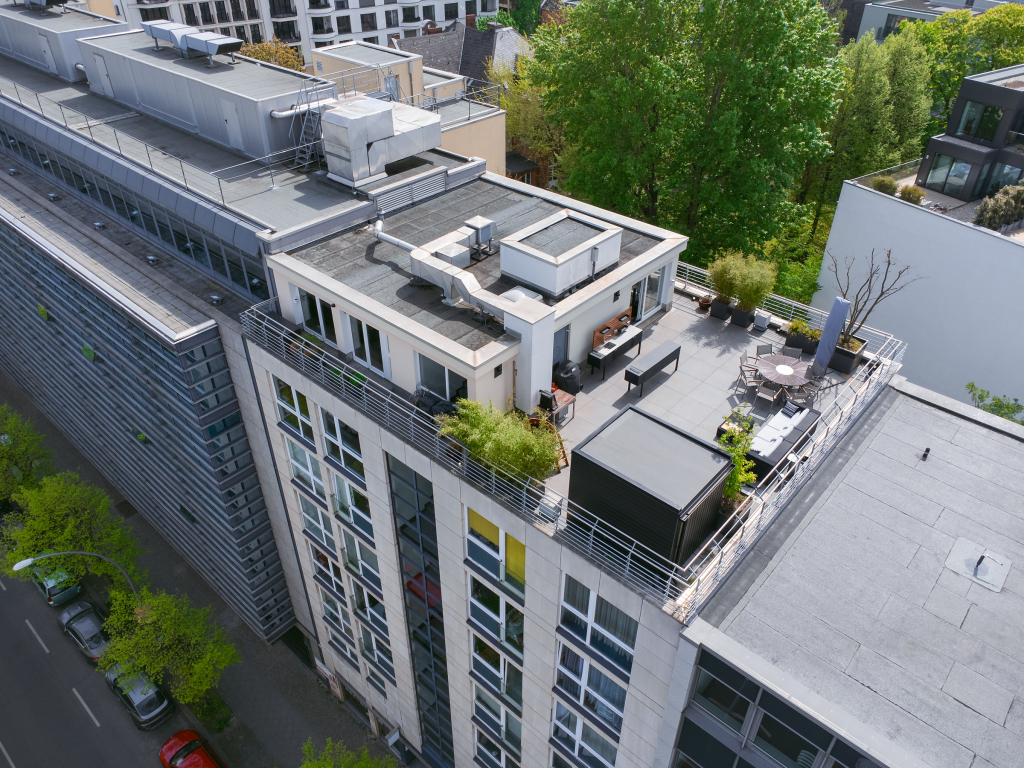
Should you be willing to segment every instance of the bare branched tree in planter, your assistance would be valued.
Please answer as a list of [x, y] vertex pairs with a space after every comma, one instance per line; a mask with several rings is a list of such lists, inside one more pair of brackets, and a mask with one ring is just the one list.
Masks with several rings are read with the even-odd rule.
[[866, 277], [858, 286], [854, 284], [853, 268], [857, 262], [856, 258], [845, 257], [841, 266], [836, 256], [829, 250], [828, 255], [831, 260], [830, 270], [835, 276], [840, 296], [850, 302], [850, 315], [839, 341], [839, 346], [856, 351], [851, 345], [853, 338], [862, 329], [870, 315], [882, 301], [894, 295], [922, 277], [911, 277], [910, 265], [900, 265], [892, 256], [891, 248], [884, 251], [884, 258], [876, 258], [876, 251], [872, 249]]

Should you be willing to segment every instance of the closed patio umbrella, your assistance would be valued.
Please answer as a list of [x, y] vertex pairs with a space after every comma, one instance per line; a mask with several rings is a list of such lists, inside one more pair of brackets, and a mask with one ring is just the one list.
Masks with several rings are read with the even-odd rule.
[[847, 318], [850, 302], [840, 297], [836, 297], [828, 316], [821, 336], [815, 357], [815, 361], [824, 369], [828, 367], [835, 350]]

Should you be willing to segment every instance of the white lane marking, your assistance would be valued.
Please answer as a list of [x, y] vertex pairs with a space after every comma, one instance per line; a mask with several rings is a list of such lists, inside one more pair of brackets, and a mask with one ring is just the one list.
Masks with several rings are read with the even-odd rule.
[[84, 700], [74, 687], [72, 690], [75, 695], [85, 710], [98, 728], [100, 724]]
[[15, 766], [9, 755], [4, 747], [2, 743], [0, 743], [0, 752], [2, 752], [8, 763], [11, 768], [15, 768]]
[[[7, 591], [6, 588], [2, 582], [0, 582], [0, 590], [5, 591]], [[1, 746], [0, 748], [2, 748]]]
[[43, 649], [48, 655], [49, 651], [47, 647], [27, 618], [25, 622]]

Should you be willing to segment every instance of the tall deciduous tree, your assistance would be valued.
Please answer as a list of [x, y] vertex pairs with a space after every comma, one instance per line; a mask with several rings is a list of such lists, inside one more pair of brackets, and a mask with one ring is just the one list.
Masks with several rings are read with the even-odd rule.
[[488, 63], [487, 78], [501, 88], [500, 105], [506, 112], [506, 143], [509, 148], [524, 152], [540, 162], [549, 162], [563, 151], [564, 146], [561, 126], [548, 118], [543, 102], [543, 90], [530, 79], [528, 68], [528, 59], [523, 55], [516, 59], [515, 65]]
[[881, 48], [883, 56], [883, 65], [889, 88], [888, 103], [890, 107], [893, 147], [899, 163], [919, 158], [922, 150], [921, 137], [930, 116], [931, 98], [929, 94], [930, 74], [930, 59], [923, 45], [912, 35], [895, 34], [887, 37]]
[[1006, 3], [999, 5], [972, 19], [969, 24], [969, 35], [977, 49], [977, 59], [974, 63], [974, 72], [981, 72], [995, 70], [1024, 62], [1024, 6], [1014, 3]]
[[[513, 27], [524, 36], [532, 35], [541, 23], [541, 17], [540, 10], [541, 0], [518, 0], [514, 8], [509, 13]], [[499, 18], [499, 23], [505, 23]]]
[[210, 608], [194, 608], [186, 596], [152, 592], [144, 587], [137, 596], [127, 591], [114, 591], [111, 596], [111, 612], [104, 626], [113, 638], [98, 663], [104, 671], [120, 664], [123, 674], [131, 675], [143, 671], [158, 683], [165, 683], [175, 697], [186, 704], [198, 701], [217, 684], [224, 668], [242, 661], [235, 648], [210, 618]]
[[378, 758], [370, 755], [366, 747], [359, 753], [350, 751], [340, 742], [335, 742], [328, 737], [325, 748], [322, 752], [317, 751], [310, 738], [303, 746], [303, 761], [300, 768], [398, 768], [398, 761], [390, 755]]
[[[124, 521], [111, 512], [109, 497], [102, 491], [83, 483], [75, 473], [68, 472], [41, 479], [37, 487], [22, 487], [12, 497], [21, 509], [10, 515], [15, 523], [7, 532], [6, 563], [8, 571], [19, 560], [48, 552], [73, 550], [94, 552], [109, 557], [120, 565], [131, 576], [136, 572], [136, 559], [140, 551]], [[99, 559], [72, 555], [51, 558], [39, 564], [45, 571], [60, 569], [77, 580], [89, 572], [108, 576], [116, 582], [123, 579], [115, 567]], [[19, 571], [25, 577], [30, 571]]]
[[50, 453], [42, 447], [43, 436], [34, 430], [29, 422], [25, 420], [5, 405], [0, 405], [0, 517], [9, 512], [12, 495], [21, 487], [35, 487], [40, 479], [53, 471]]

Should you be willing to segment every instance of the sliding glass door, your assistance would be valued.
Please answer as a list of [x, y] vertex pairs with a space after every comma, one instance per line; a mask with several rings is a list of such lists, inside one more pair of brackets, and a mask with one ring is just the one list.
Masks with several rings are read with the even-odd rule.
[[354, 317], [350, 317], [354, 357], [361, 362], [382, 375], [390, 378], [390, 367], [388, 357], [387, 337], [377, 329], [361, 321]]
[[337, 340], [331, 304], [299, 288], [299, 301], [302, 313], [302, 324], [305, 329], [333, 346], [337, 347]]

